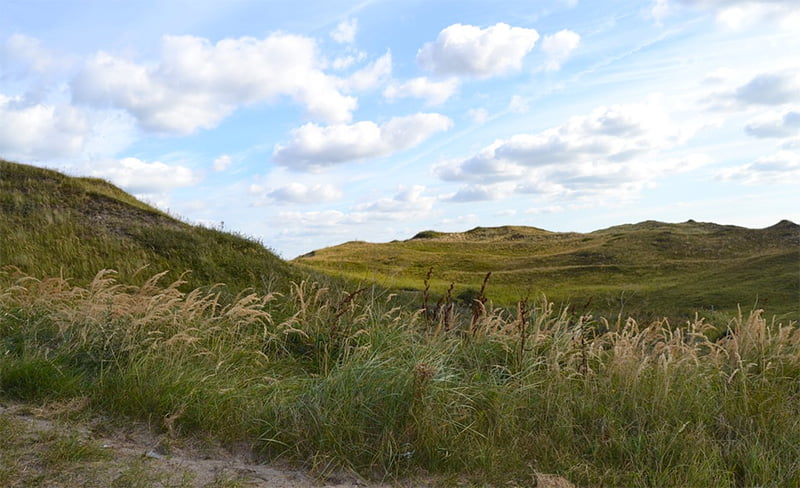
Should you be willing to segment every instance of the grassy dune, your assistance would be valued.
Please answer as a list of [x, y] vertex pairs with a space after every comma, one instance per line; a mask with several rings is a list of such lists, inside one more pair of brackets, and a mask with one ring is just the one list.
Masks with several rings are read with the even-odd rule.
[[104, 180], [71, 177], [52, 171], [0, 160], [0, 265], [13, 265], [28, 273], [43, 276], [66, 276], [85, 284], [102, 268], [116, 269], [124, 279], [133, 283], [141, 283], [153, 273], [168, 269], [178, 274], [191, 270], [186, 277], [189, 288], [222, 282], [235, 292], [250, 287], [266, 289], [272, 286], [285, 286], [298, 272], [255, 240], [209, 228], [189, 225], [137, 200]]
[[474, 296], [487, 272], [492, 272], [489, 295], [495, 303], [512, 306], [519, 300], [544, 294], [551, 300], [608, 316], [633, 315], [645, 321], [665, 316], [677, 321], [692, 319], [696, 313], [713, 318], [718, 311], [731, 317], [740, 305], [746, 308], [760, 307], [792, 319], [800, 319], [800, 226], [785, 220], [764, 230], [689, 221], [681, 225], [648, 221], [633, 225], [624, 225], [589, 233], [556, 233], [529, 227], [478, 228], [462, 233], [422, 232], [410, 240], [378, 244], [353, 242], [318, 250], [293, 261], [333, 275], [361, 281], [374, 281], [399, 289], [420, 290], [429, 269], [433, 269], [429, 289], [441, 295], [454, 283], [453, 294], [469, 300]]

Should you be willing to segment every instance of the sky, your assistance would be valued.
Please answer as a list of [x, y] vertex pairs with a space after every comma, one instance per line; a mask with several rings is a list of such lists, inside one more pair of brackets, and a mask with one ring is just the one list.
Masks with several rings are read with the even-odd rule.
[[427, 0], [298, 1], [252, 0], [0, 0], [0, 157], [81, 176], [100, 177], [188, 222], [234, 231], [259, 240], [286, 259], [351, 240], [378, 242], [407, 239], [422, 230], [463, 231], [479, 226], [528, 225], [555, 231], [585, 232], [648, 219], [679, 223], [690, 219], [759, 228], [787, 219], [800, 223], [800, 2], [793, 0]]

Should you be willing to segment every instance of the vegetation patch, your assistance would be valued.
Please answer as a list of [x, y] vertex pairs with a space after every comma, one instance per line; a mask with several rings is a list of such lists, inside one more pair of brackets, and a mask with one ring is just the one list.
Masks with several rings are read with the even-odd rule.
[[[80, 382], [57, 395], [85, 398], [89, 409], [116, 417], [148, 422], [168, 440], [198, 435], [232, 445], [244, 441], [264, 460], [286, 460], [322, 476], [344, 470], [379, 479], [434, 474], [440, 481], [468, 479], [477, 484], [529, 483], [541, 472], [556, 473], [579, 485], [654, 486], [791, 486], [800, 483], [797, 377], [800, 372], [800, 334], [795, 323], [768, 322], [760, 309], [713, 326], [701, 318], [678, 327], [660, 319], [649, 323], [576, 314], [545, 301], [520, 303], [514, 312], [493, 308], [481, 289], [470, 308], [429, 302], [421, 309], [408, 308], [379, 288], [367, 288], [352, 292], [311, 282], [294, 283], [287, 294], [244, 294], [230, 300], [220, 289], [183, 291], [181, 282], [165, 283], [159, 274], [142, 285], [122, 284], [107, 270], [83, 288], [60, 278], [39, 279], [18, 273], [4, 277], [0, 296], [0, 396], [45, 402], [66, 371], [79, 372]], [[97, 460], [97, 446], [71, 436], [48, 441], [48, 465]], [[47, 365], [20, 391], [15, 371], [34, 360]], [[133, 465], [115, 478], [121, 487], [139, 480]], [[14, 459], [5, 463], [3, 473], [14, 473]]]
[[493, 272], [490, 297], [498, 305], [513, 307], [520, 300], [544, 295], [558, 304], [587, 304], [595, 315], [633, 317], [646, 321], [665, 317], [677, 323], [695, 319], [695, 313], [710, 319], [734, 316], [740, 305], [746, 308], [763, 307], [788, 319], [800, 320], [800, 283], [797, 265], [800, 260], [800, 226], [786, 220], [762, 230], [689, 221], [678, 225], [647, 221], [638, 224], [618, 226], [590, 233], [556, 233], [530, 227], [477, 228], [461, 233], [421, 232], [409, 240], [378, 244], [350, 243], [314, 251], [292, 261], [312, 269], [358, 282], [376, 282], [391, 288], [422, 291], [427, 271], [434, 268], [429, 282], [430, 292], [442, 297], [453, 283], [455, 295], [467, 294], [480, 287], [484, 274]]

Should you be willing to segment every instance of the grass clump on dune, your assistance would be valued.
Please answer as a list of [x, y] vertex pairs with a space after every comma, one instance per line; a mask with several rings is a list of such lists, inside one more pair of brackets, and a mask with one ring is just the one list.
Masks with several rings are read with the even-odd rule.
[[232, 299], [219, 288], [182, 292], [182, 282], [162, 283], [163, 274], [135, 286], [118, 283], [113, 272], [103, 271], [87, 286], [76, 286], [61, 278], [38, 279], [10, 270], [0, 281], [0, 397], [35, 401], [87, 397], [94, 409], [148, 421], [169, 435], [203, 434], [229, 442], [245, 441], [266, 459], [285, 458], [321, 472], [344, 467], [368, 476], [389, 477], [428, 472], [446, 477], [467, 474], [484, 483], [530, 480], [533, 471], [557, 473], [580, 485], [666, 486], [798, 485], [800, 335], [795, 324], [768, 323], [761, 311], [736, 317], [714, 341], [706, 333], [711, 326], [700, 320], [677, 327], [661, 320], [646, 324], [571, 314], [546, 302], [520, 305], [515, 314], [495, 309], [486, 300], [468, 310], [439, 314], [398, 305], [395, 297], [370, 288], [351, 292], [308, 282], [295, 282], [287, 294], [242, 293]]

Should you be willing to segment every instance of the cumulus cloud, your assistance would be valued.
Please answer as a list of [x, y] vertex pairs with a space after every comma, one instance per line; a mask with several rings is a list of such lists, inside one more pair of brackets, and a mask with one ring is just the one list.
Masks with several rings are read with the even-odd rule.
[[20, 97], [7, 97], [0, 94], [0, 153], [5, 157], [22, 161], [36, 160], [74, 156], [84, 149], [90, 125], [86, 115], [73, 107], [38, 103], [28, 103]]
[[445, 131], [452, 127], [452, 121], [444, 115], [433, 113], [419, 113], [414, 115], [393, 118], [379, 126], [371, 121], [364, 121], [349, 125], [345, 124], [322, 126], [312, 123], [306, 124], [292, 131], [292, 139], [285, 145], [276, 145], [273, 154], [273, 161], [297, 170], [317, 170], [323, 167], [354, 160], [382, 157], [416, 146], [438, 132]]
[[554, 71], [560, 69], [561, 65], [568, 59], [580, 43], [580, 35], [573, 31], [565, 29], [553, 35], [549, 35], [545, 36], [542, 42], [542, 49], [548, 57], [544, 68], [549, 71]]
[[769, 184], [796, 184], [800, 179], [800, 154], [795, 151], [782, 150], [775, 154], [758, 159], [755, 162], [724, 169], [717, 173], [717, 178], [723, 181], [737, 181], [748, 185]]
[[472, 200], [496, 198], [504, 193], [496, 193], [496, 183], [511, 182], [516, 184], [514, 192], [553, 195], [585, 190], [590, 191], [625, 186], [635, 190], [658, 175], [676, 171], [688, 171], [708, 162], [706, 158], [695, 156], [668, 159], [654, 156], [659, 150], [671, 148], [685, 140], [691, 133], [672, 121], [657, 103], [635, 105], [620, 105], [598, 108], [588, 115], [572, 117], [565, 124], [537, 133], [515, 135], [507, 139], [496, 141], [473, 156], [464, 160], [446, 161], [434, 166], [434, 172], [441, 180], [469, 182], [474, 186], [464, 187], [454, 198], [460, 200]]
[[472, 25], [454, 24], [444, 29], [439, 33], [435, 42], [425, 44], [417, 53], [417, 62], [424, 68], [438, 75], [465, 75], [486, 78], [520, 70], [524, 58], [533, 48], [539, 36], [536, 30], [522, 27], [513, 27], [503, 23], [499, 23], [483, 29]]
[[294, 182], [270, 191], [266, 193], [266, 197], [272, 201], [279, 203], [288, 203], [305, 204], [324, 203], [339, 200], [343, 193], [336, 187], [330, 184], [324, 184], [306, 185], [302, 183]]
[[751, 122], [745, 128], [745, 132], [751, 136], [763, 138], [781, 138], [794, 136], [800, 133], [800, 112], [796, 111], [790, 111], [776, 116], [767, 116]]
[[337, 85], [341, 80], [323, 73], [315, 42], [310, 38], [286, 34], [273, 34], [263, 39], [248, 37], [221, 40], [214, 45], [208, 39], [192, 36], [165, 36], [162, 40], [161, 60], [154, 64], [142, 64], [103, 52], [97, 54], [87, 61], [71, 84], [73, 96], [76, 101], [102, 107], [122, 108], [134, 115], [144, 129], [162, 132], [188, 134], [200, 128], [213, 128], [240, 106], [287, 96], [304, 106], [311, 116], [330, 122], [348, 122], [358, 103], [354, 97], [343, 95]]
[[159, 161], [147, 162], [136, 158], [130, 157], [117, 160], [100, 161], [91, 171], [92, 176], [104, 178], [132, 193], [140, 195], [152, 195], [166, 193], [176, 188], [191, 186], [199, 182], [201, 177], [187, 167], [179, 165], [169, 165]]
[[357, 32], [358, 23], [357, 19], [353, 18], [340, 22], [330, 34], [331, 38], [338, 43], [353, 43]]
[[392, 100], [399, 98], [420, 98], [426, 100], [426, 105], [431, 106], [440, 105], [449, 99], [458, 89], [459, 85], [457, 78], [452, 78], [442, 81], [433, 81], [426, 77], [417, 77], [401, 83], [393, 83], [386, 87], [383, 94], [387, 99]]

